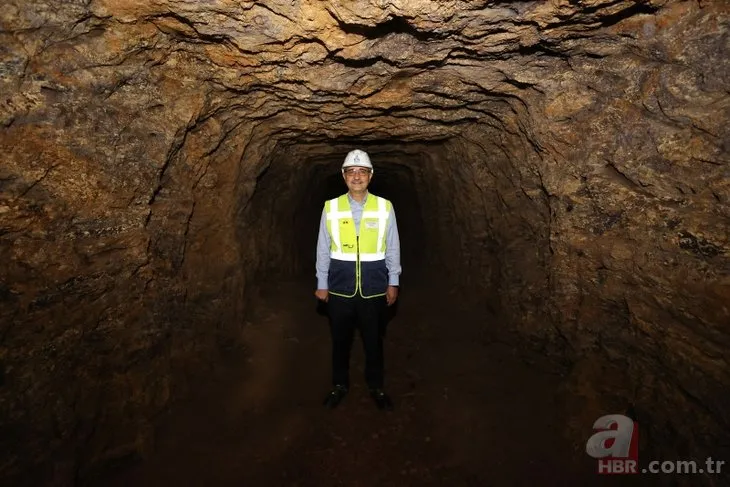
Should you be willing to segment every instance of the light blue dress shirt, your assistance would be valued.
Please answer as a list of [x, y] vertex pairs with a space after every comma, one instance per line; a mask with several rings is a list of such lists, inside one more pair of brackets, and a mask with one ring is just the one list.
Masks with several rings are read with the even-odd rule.
[[[389, 286], [399, 286], [399, 279], [402, 269], [400, 263], [400, 243], [395, 214], [391, 205], [386, 231], [386, 240], [385, 261], [389, 276]], [[323, 208], [320, 224], [317, 246], [316, 272], [318, 289], [328, 289], [328, 276], [329, 272], [331, 240], [326, 225], [326, 214]], [[359, 234], [360, 221], [365, 203], [369, 194], [368, 192], [362, 203], [356, 202], [348, 192], [348, 197], [357, 234]]]

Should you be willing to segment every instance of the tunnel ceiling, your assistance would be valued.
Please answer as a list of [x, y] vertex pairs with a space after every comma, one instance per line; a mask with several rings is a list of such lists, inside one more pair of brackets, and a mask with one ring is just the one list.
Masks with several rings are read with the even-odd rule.
[[[44, 445], [53, 439], [56, 451], [83, 451], [82, 460], [67, 458], [58, 472], [84, 476], [86, 469], [150, 447], [150, 418], [185, 391], [192, 371], [212, 367], [221, 352], [236, 343], [260, 273], [314, 272], [306, 260], [325, 193], [332, 189], [345, 152], [359, 146], [371, 152], [382, 187], [390, 192], [405, 226], [421, 220], [424, 228], [403, 244], [424, 249], [424, 267], [446, 269], [437, 276], [472, 294], [482, 309], [498, 312], [500, 318], [473, 326], [498, 326], [572, 367], [572, 395], [589, 425], [608, 397], [650, 413], [656, 437], [673, 430], [692, 447], [706, 447], [730, 428], [730, 359], [729, 166], [730, 132], [728, 2], [662, 0], [444, 1], [410, 0], [329, 1], [131, 0], [6, 0], [0, 9], [0, 415], [14, 425], [14, 460], [2, 463], [18, 474], [49, 457]], [[614, 365], [612, 378], [593, 358], [600, 356]]]
[[[7, 86], [10, 95], [1, 112], [3, 125], [66, 92], [84, 90], [112, 105], [122, 102], [143, 113], [166, 109], [168, 117], [187, 117], [191, 124], [222, 113], [238, 122], [243, 119], [267, 122], [273, 132], [303, 141], [348, 136], [361, 138], [442, 139], [461, 130], [459, 123], [483, 123], [508, 132], [518, 130], [515, 114], [529, 109], [524, 104], [545, 104], [553, 120], [568, 117], [594, 104], [612, 91], [611, 77], [635, 76], [636, 64], [681, 59], [689, 47], [670, 39], [680, 28], [669, 14], [658, 22], [652, 15], [668, 1], [503, 2], [481, 1], [318, 2], [314, 1], [216, 2], [103, 1], [69, 2], [61, 12], [50, 2], [11, 2], [3, 11], [4, 39], [8, 60], [4, 79], [21, 75], [25, 85], [19, 90]], [[586, 85], [598, 69], [608, 72], [602, 83]], [[621, 64], [597, 62], [618, 53], [623, 55]], [[676, 7], [672, 13], [677, 18], [687, 7]], [[530, 126], [529, 115], [521, 123]]]

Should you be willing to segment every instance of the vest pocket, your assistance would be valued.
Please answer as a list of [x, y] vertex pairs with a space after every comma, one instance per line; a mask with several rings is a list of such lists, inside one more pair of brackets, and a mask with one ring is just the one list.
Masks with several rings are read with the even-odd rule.
[[356, 273], [356, 263], [354, 262], [331, 259], [329, 268], [328, 283], [329, 290], [335, 293], [345, 294], [350, 295], [355, 293]]
[[384, 259], [383, 261], [365, 262], [361, 262], [362, 294], [365, 296], [369, 296], [386, 293], [388, 282], [388, 271]]

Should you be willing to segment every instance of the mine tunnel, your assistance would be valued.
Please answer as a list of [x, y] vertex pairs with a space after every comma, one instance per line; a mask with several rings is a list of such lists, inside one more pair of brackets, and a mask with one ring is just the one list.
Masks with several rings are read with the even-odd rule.
[[[729, 46], [727, 2], [658, 0], [512, 1], [165, 1], [91, 0], [53, 4], [44, 0], [9, 0], [0, 13], [0, 482], [7, 486], [236, 485], [329, 486], [390, 485], [727, 485], [730, 468], [730, 311]], [[347, 192], [340, 166], [354, 148], [368, 152], [374, 168], [370, 191], [393, 202], [400, 233], [402, 272], [385, 339], [386, 387], [395, 403], [393, 412], [374, 408], [362, 379], [364, 357], [359, 336], [352, 347], [352, 391], [334, 411], [322, 407], [331, 372], [327, 305], [315, 299], [315, 246], [324, 202]], [[604, 429], [613, 440], [589, 446]]]

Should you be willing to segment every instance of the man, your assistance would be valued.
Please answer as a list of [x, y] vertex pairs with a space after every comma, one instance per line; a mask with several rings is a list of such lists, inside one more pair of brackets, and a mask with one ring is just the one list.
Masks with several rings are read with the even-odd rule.
[[315, 297], [328, 303], [332, 344], [332, 389], [323, 402], [329, 408], [335, 408], [349, 391], [349, 363], [355, 328], [359, 329], [366, 357], [365, 378], [371, 396], [379, 409], [393, 410], [392, 401], [384, 391], [384, 367], [383, 338], [387, 316], [387, 308], [397, 300], [400, 272], [400, 245], [395, 215], [391, 202], [368, 192], [368, 186], [373, 175], [373, 167], [367, 153], [361, 150], [354, 150], [348, 153], [342, 166], [342, 174], [349, 193], [326, 202], [322, 213], [317, 248], [316, 272], [318, 283]]

